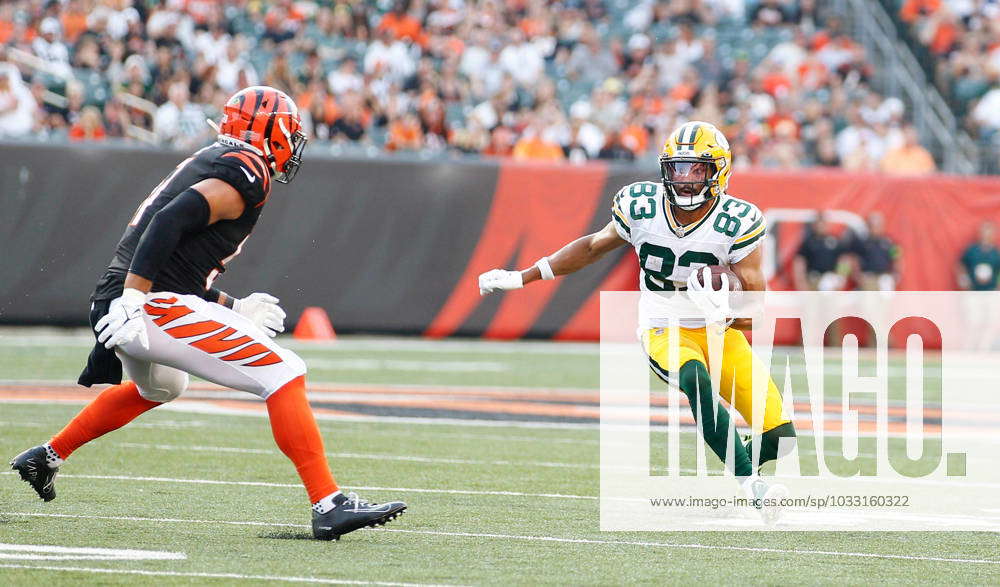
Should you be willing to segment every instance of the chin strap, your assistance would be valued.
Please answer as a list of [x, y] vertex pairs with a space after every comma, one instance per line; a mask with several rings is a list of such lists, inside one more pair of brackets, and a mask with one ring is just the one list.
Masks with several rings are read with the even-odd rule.
[[709, 187], [707, 184], [699, 193], [691, 197], [696, 197], [701, 196], [701, 201], [695, 203], [683, 205], [678, 202], [680, 197], [672, 187], [672, 186], [668, 188], [673, 197], [671, 203], [675, 206], [684, 210], [694, 210], [700, 207], [710, 199], [710, 194], [705, 193], [709, 191]]
[[262, 151], [249, 143], [227, 135], [217, 135], [217, 141], [226, 145], [248, 149], [263, 157], [264, 155]]

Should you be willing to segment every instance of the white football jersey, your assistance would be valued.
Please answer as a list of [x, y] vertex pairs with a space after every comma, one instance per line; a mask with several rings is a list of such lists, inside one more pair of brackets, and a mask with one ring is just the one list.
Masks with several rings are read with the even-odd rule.
[[[709, 202], [710, 210], [699, 222], [683, 226], [674, 219], [662, 184], [657, 182], [636, 182], [624, 187], [616, 194], [612, 207], [613, 222], [620, 237], [632, 244], [638, 257], [640, 266], [639, 287], [643, 293], [640, 305], [640, 319], [644, 327], [668, 327], [672, 307], [677, 309], [677, 302], [669, 292], [686, 289], [686, 281], [693, 270], [709, 265], [729, 265], [740, 261], [761, 245], [766, 232], [766, 223], [760, 210], [753, 204], [726, 194]], [[705, 321], [681, 320], [680, 325], [688, 328], [703, 327]]]

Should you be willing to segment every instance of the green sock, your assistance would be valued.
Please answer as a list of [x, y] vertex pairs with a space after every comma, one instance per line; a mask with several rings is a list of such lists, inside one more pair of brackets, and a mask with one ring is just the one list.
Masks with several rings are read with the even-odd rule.
[[[781, 438], [796, 438], [796, 433], [792, 422], [787, 422], [765, 432], [761, 435], [759, 461], [758, 467], [768, 462], [776, 459], [784, 454], [779, 454], [779, 444]], [[752, 457], [753, 444], [753, 437], [745, 445], [745, 452]]]
[[[720, 402], [717, 410], [713, 410], [713, 395], [710, 377], [705, 366], [700, 361], [690, 360], [683, 365], [678, 373], [680, 389], [687, 395], [695, 419], [700, 425], [704, 440], [717, 456], [725, 463], [730, 422], [729, 414], [724, 405]], [[734, 459], [731, 469], [737, 477], [745, 477], [753, 474], [753, 467], [745, 447], [735, 433], [732, 440]]]

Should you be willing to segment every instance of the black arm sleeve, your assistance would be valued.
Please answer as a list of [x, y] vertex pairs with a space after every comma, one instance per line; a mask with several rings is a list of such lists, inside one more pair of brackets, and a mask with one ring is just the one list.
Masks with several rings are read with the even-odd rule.
[[209, 224], [210, 212], [208, 202], [202, 194], [193, 188], [189, 188], [177, 196], [154, 215], [138, 243], [129, 271], [147, 279], [154, 280], [162, 267], [170, 257], [185, 234], [204, 228]]
[[[202, 297], [204, 299], [210, 302], [219, 304], [231, 309], [234, 307], [235, 299], [230, 295], [213, 287], [208, 289]], [[227, 296], [225, 302], [220, 302], [220, 300], [223, 295]]]
[[215, 303], [219, 303], [219, 299], [224, 292], [213, 287], [208, 289], [207, 289], [201, 297], [207, 301]]

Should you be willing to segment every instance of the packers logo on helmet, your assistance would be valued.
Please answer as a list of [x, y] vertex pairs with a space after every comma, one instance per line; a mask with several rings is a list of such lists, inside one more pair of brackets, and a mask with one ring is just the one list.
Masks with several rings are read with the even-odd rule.
[[665, 143], [659, 158], [662, 179], [669, 203], [684, 209], [691, 210], [699, 207], [713, 197], [718, 197], [726, 192], [732, 165], [732, 154], [726, 137], [712, 124], [699, 121], [691, 121], [681, 126], [672, 133]]

